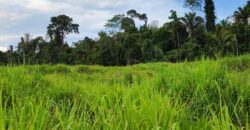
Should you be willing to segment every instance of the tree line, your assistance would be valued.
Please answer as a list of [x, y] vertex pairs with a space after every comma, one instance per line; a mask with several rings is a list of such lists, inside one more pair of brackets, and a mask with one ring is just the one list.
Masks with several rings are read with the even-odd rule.
[[[73, 19], [65, 15], [61, 15], [51, 18], [51, 21], [47, 28], [47, 34], [51, 40], [47, 41], [42, 37], [31, 38], [28, 33], [23, 36], [15, 49], [14, 46], [10, 46], [8, 51], [4, 52], [0, 52], [0, 64], [71, 64], [69, 65], [82, 64], [92, 65], [96, 64], [108, 66], [120, 66], [140, 63], [164, 61], [171, 62], [191, 61], [203, 57], [215, 58], [219, 56], [238, 55], [244, 54], [250, 52], [250, 0], [243, 7], [239, 7], [234, 13], [232, 20], [226, 19], [216, 23], [215, 7], [213, 0], [185, 0], [185, 6], [191, 8], [190, 12], [181, 17], [178, 16], [176, 11], [171, 10], [170, 20], [160, 27], [155, 23], [148, 24], [148, 18], [146, 14], [138, 12], [133, 9], [128, 11], [124, 14], [119, 14], [114, 16], [105, 23], [106, 30], [98, 33], [99, 38], [95, 39], [87, 37], [75, 43], [71, 46], [63, 40], [69, 33], [79, 33], [79, 25], [73, 22]], [[204, 11], [205, 18], [197, 15], [196, 11]], [[143, 24], [138, 26], [135, 21], [142, 21]]]

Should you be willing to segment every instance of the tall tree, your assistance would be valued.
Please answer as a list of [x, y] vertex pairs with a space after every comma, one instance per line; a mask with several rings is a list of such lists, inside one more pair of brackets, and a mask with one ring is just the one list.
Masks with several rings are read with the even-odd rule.
[[250, 16], [250, 3], [248, 4], [249, 6], [246, 6], [242, 8], [243, 7], [239, 7], [237, 11], [234, 12], [234, 16], [237, 23], [241, 23], [246, 24], [248, 23], [248, 20]]
[[73, 19], [68, 16], [64, 15], [58, 15], [60, 16], [52, 17], [51, 19], [51, 23], [48, 25], [47, 30], [48, 28], [47, 32], [51, 39], [51, 40], [55, 40], [58, 44], [63, 45], [64, 43], [65, 36], [71, 33], [79, 33], [79, 29], [78, 31], [79, 25], [74, 23], [73, 24]]
[[203, 0], [185, 0], [184, 3], [185, 1], [184, 6], [189, 7], [192, 11], [197, 10], [201, 10], [202, 4], [203, 4]]
[[215, 10], [214, 4], [213, 0], [205, 0], [205, 8], [204, 6], [206, 17], [206, 25], [207, 31], [212, 32], [216, 30], [215, 23], [216, 18], [214, 10]]
[[218, 26], [218, 31], [216, 33], [216, 38], [219, 44], [218, 46], [221, 50], [221, 53], [225, 55], [226, 54], [232, 52], [237, 55], [238, 55], [238, 47], [236, 35], [231, 32], [228, 30], [223, 26], [219, 27]]
[[185, 27], [183, 23], [182, 24], [181, 20], [182, 19], [177, 16], [177, 12], [172, 10], [170, 11], [171, 13], [171, 17], [170, 15], [169, 19], [172, 20], [168, 25], [168, 28], [167, 29], [173, 33], [175, 40], [172, 40], [175, 42], [176, 40], [177, 46], [180, 50], [181, 46], [181, 40], [182, 38], [180, 37], [185, 36], [182, 32], [183, 32], [183, 27], [184, 29], [184, 33], [185, 31]]
[[198, 16], [196, 16], [196, 13], [187, 13], [189, 14], [185, 14], [185, 16], [180, 19], [182, 20], [183, 24], [185, 24], [187, 32], [188, 32], [188, 37], [191, 38], [193, 34], [193, 30], [197, 27], [199, 26], [203, 26], [204, 22], [204, 19], [202, 17]]
[[29, 33], [27, 33], [23, 36], [25, 37], [21, 37], [21, 42], [19, 43], [17, 48], [18, 50], [16, 51], [20, 52], [18, 53], [22, 55], [22, 62], [24, 66], [26, 63], [26, 57], [29, 50], [28, 48], [31, 41], [31, 37]]
[[95, 41], [88, 37], [85, 37], [84, 40], [80, 41], [78, 41], [78, 42], [73, 45], [75, 45], [75, 49], [76, 55], [75, 55], [77, 59], [74, 60], [78, 61], [75, 63], [83, 63], [90, 64], [94, 64], [95, 58], [96, 53], [98, 48], [97, 45], [96, 41]]
[[113, 34], [121, 31], [121, 23], [122, 19], [126, 16], [122, 15], [119, 14], [112, 17], [112, 18], [108, 20], [106, 24], [104, 25], [108, 30], [109, 28], [110, 33]]
[[127, 15], [131, 17], [132, 18], [137, 18], [142, 21], [144, 21], [144, 27], [147, 27], [148, 25], [147, 26], [148, 22], [148, 18], [146, 14], [145, 13], [141, 14], [136, 11], [137, 10], [132, 9], [128, 11], [127, 10]]
[[137, 31], [137, 30], [134, 20], [128, 17], [124, 17], [121, 22], [121, 29], [128, 33], [133, 33]]
[[[215, 22], [216, 18], [215, 13], [215, 8], [213, 0], [204, 0], [205, 4], [204, 9], [206, 20], [206, 27], [209, 32], [211, 32], [215, 31], [216, 27], [215, 26]], [[203, 0], [185, 0], [185, 6], [190, 8], [192, 11], [197, 10], [201, 10], [201, 8], [203, 4]]]

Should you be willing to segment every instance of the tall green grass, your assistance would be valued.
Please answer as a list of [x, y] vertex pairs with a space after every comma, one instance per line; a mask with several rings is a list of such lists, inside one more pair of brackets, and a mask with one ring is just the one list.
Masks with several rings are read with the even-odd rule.
[[20, 130], [75, 129], [105, 129], [103, 130], [118, 129], [134, 130], [141, 129], [145, 130], [149, 129], [164, 130], [168, 129], [175, 130], [189, 130], [214, 129], [223, 130], [238, 129], [249, 130], [250, 96], [250, 55], [227, 58], [217, 61], [204, 60], [190, 63], [188, 62], [176, 64], [164, 63], [151, 63], [125, 67], [78, 66], [72, 66], [58, 65], [54, 66], [46, 65], [34, 66], [4, 67], [0, 67], [0, 129]]

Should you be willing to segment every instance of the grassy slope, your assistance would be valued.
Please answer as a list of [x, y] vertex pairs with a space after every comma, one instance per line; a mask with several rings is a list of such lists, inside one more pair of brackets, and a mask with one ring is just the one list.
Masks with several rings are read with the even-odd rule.
[[240, 57], [223, 59], [218, 61], [203, 60], [198, 62], [174, 64], [166, 63], [155, 63], [143, 64], [127, 67], [74, 66], [72, 67], [62, 65], [52, 66], [45, 65], [39, 66], [11, 67], [0, 67], [0, 107], [0, 129], [87, 129], [126, 129], [130, 130], [141, 129], [202, 129], [236, 129], [249, 128], [250, 100], [250, 56], [246, 55]]

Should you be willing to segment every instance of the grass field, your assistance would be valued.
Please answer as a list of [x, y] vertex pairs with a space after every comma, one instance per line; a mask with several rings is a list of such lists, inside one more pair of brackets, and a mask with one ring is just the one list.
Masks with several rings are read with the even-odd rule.
[[176, 64], [166, 63], [151, 63], [125, 67], [78, 66], [72, 66], [58, 65], [54, 66], [46, 65], [34, 66], [4, 67], [0, 67], [0, 129], [25, 130], [69, 129], [86, 129], [84, 130], [97, 129], [107, 130], [118, 129], [135, 130], [140, 129], [145, 130], [149, 129], [162, 130], [199, 130], [208, 129], [225, 130], [236, 129], [249, 130], [250, 118], [250, 55], [238, 57], [226, 58], [216, 61], [206, 60]]

